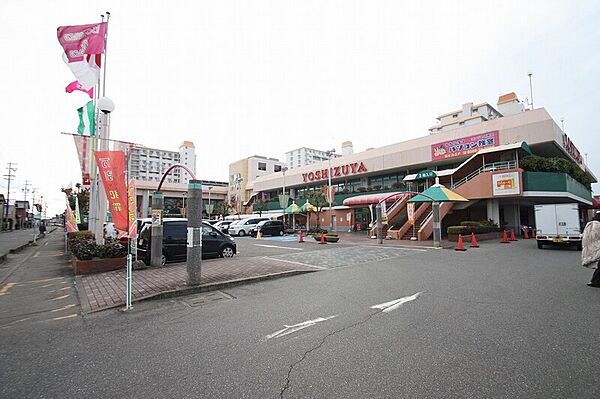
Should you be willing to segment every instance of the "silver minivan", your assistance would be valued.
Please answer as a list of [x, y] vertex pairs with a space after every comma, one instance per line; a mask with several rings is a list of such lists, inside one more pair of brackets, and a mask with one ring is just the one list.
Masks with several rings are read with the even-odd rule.
[[252, 217], [242, 220], [236, 223], [232, 223], [229, 227], [228, 233], [232, 236], [244, 236], [249, 235], [251, 230], [255, 228], [258, 223], [262, 221], [269, 220], [269, 218], [259, 217]]

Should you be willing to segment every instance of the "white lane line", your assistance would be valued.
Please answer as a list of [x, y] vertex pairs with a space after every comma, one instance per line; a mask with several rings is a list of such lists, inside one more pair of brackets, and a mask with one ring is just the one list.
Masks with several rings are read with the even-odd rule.
[[282, 262], [299, 265], [313, 268], [317, 269], [322, 270], [328, 269], [327, 268], [309, 264], [305, 263], [287, 260], [274, 258], [268, 257], [263, 257], [263, 259], [275, 261]]
[[301, 251], [304, 249], [300, 248], [297, 248], [281, 246], [274, 245], [258, 244], [253, 244], [256, 246], [271, 248], [277, 248], [295, 250]]
[[8, 292], [12, 287], [16, 285], [16, 283], [7, 283], [6, 285], [1, 288], [0, 289], [0, 296], [2, 296], [8, 293]]
[[309, 327], [321, 322], [326, 321], [337, 316], [335, 315], [327, 317], [323, 318], [324, 317], [319, 317], [315, 319], [306, 321], [290, 326], [284, 325], [284, 329], [275, 332], [266, 336], [266, 339], [279, 338], [298, 331]]
[[412, 295], [401, 298], [391, 301], [372, 306], [370, 307], [373, 309], [378, 309], [383, 311], [381, 312], [389, 312], [395, 310], [401, 306], [405, 303], [413, 301], [424, 292], [419, 292]]
[[67, 319], [73, 318], [78, 316], [78, 314], [69, 314], [69, 315], [53, 318], [51, 320], [55, 321]]
[[50, 311], [51, 313], [58, 312], [64, 310], [69, 309], [76, 306], [75, 304], [70, 304], [63, 306], [63, 307], [51, 310]]
[[49, 300], [54, 301], [64, 299], [70, 296], [69, 294], [65, 294], [67, 295], [63, 295], [55, 298], [52, 298]]
[[398, 246], [394, 246], [394, 247], [389, 246], [381, 247], [383, 246], [372, 245], [368, 244], [370, 245], [365, 245], [369, 247], [379, 248], [392, 249], [405, 250], [421, 252], [429, 252], [425, 249], [417, 248]]
[[30, 319], [28, 316], [27, 318], [25, 318], [11, 322], [7, 324], [0, 326], [0, 328], [4, 329], [13, 326], [13, 325]]

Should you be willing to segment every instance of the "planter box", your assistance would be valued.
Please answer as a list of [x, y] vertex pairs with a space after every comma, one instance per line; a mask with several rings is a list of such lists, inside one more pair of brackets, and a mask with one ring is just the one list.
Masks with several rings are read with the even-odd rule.
[[[477, 241], [481, 241], [497, 239], [501, 239], [503, 234], [503, 232], [488, 232], [490, 233], [485, 233], [477, 234], [476, 232], [476, 237]], [[448, 235], [448, 240], [452, 242], [458, 242], [458, 235], [450, 234], [452, 235]], [[471, 237], [470, 233], [469, 235], [463, 235], [463, 241], [468, 242], [470, 242], [471, 238]]]
[[334, 243], [339, 241], [339, 236], [329, 236], [325, 235], [325, 241], [327, 242]]
[[127, 262], [126, 257], [112, 258], [94, 258], [90, 260], [79, 260], [72, 255], [71, 259], [73, 270], [75, 275], [83, 275], [117, 270], [125, 268]]

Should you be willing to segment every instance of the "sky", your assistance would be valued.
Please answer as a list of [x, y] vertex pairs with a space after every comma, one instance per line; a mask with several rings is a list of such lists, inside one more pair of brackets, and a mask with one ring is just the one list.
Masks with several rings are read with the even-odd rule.
[[[55, 35], [57, 26], [98, 22], [105, 11], [112, 13], [108, 31], [106, 95], [116, 103], [111, 118], [111, 138], [174, 151], [184, 139], [195, 142], [198, 178], [228, 181], [228, 164], [254, 154], [285, 159], [284, 152], [303, 146], [321, 149], [338, 148], [344, 140], [352, 140], [355, 152], [426, 135], [436, 116], [457, 109], [467, 102], [496, 104], [498, 95], [515, 90], [520, 99], [530, 98], [528, 73], [533, 73], [533, 105], [546, 108], [558, 124], [563, 117], [566, 131], [582, 154], [587, 153], [588, 165], [600, 177], [597, 117], [600, 101], [600, 3], [592, 1], [355, 1], [351, 0], [193, 1], [53, 1], [1, 0], [0, 5], [0, 112], [1, 118], [0, 169], [5, 175], [7, 162], [17, 162], [16, 178], [11, 185], [11, 197], [22, 199], [26, 179], [49, 201], [48, 215], [64, 212], [64, 196], [59, 189], [81, 180], [73, 139], [60, 132], [75, 132], [78, 122], [76, 110], [87, 102], [86, 93], [65, 93], [65, 86], [75, 79], [61, 58], [62, 50]], [[0, 179], [0, 191], [6, 195], [7, 181]]]

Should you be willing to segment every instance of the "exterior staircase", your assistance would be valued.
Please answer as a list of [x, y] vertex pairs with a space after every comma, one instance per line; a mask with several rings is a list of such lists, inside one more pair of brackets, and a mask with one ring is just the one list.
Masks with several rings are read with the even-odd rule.
[[410, 240], [413, 236], [413, 230], [414, 228], [415, 237], [417, 237], [417, 233], [419, 230], [422, 224], [427, 218], [431, 211], [431, 204], [426, 202], [420, 205], [415, 211], [415, 221], [414, 225], [410, 224], [408, 221], [404, 224], [408, 226], [405, 230], [403, 234], [400, 239], [405, 240]]
[[[391, 227], [390, 223], [394, 217], [396, 217], [401, 210], [405, 207], [409, 197], [408, 195], [404, 195], [399, 199], [394, 202], [387, 210], [387, 218], [388, 222], [383, 224], [383, 239], [387, 236], [388, 231]], [[373, 236], [377, 234], [376, 231], [376, 222], [369, 232], [370, 236]]]

